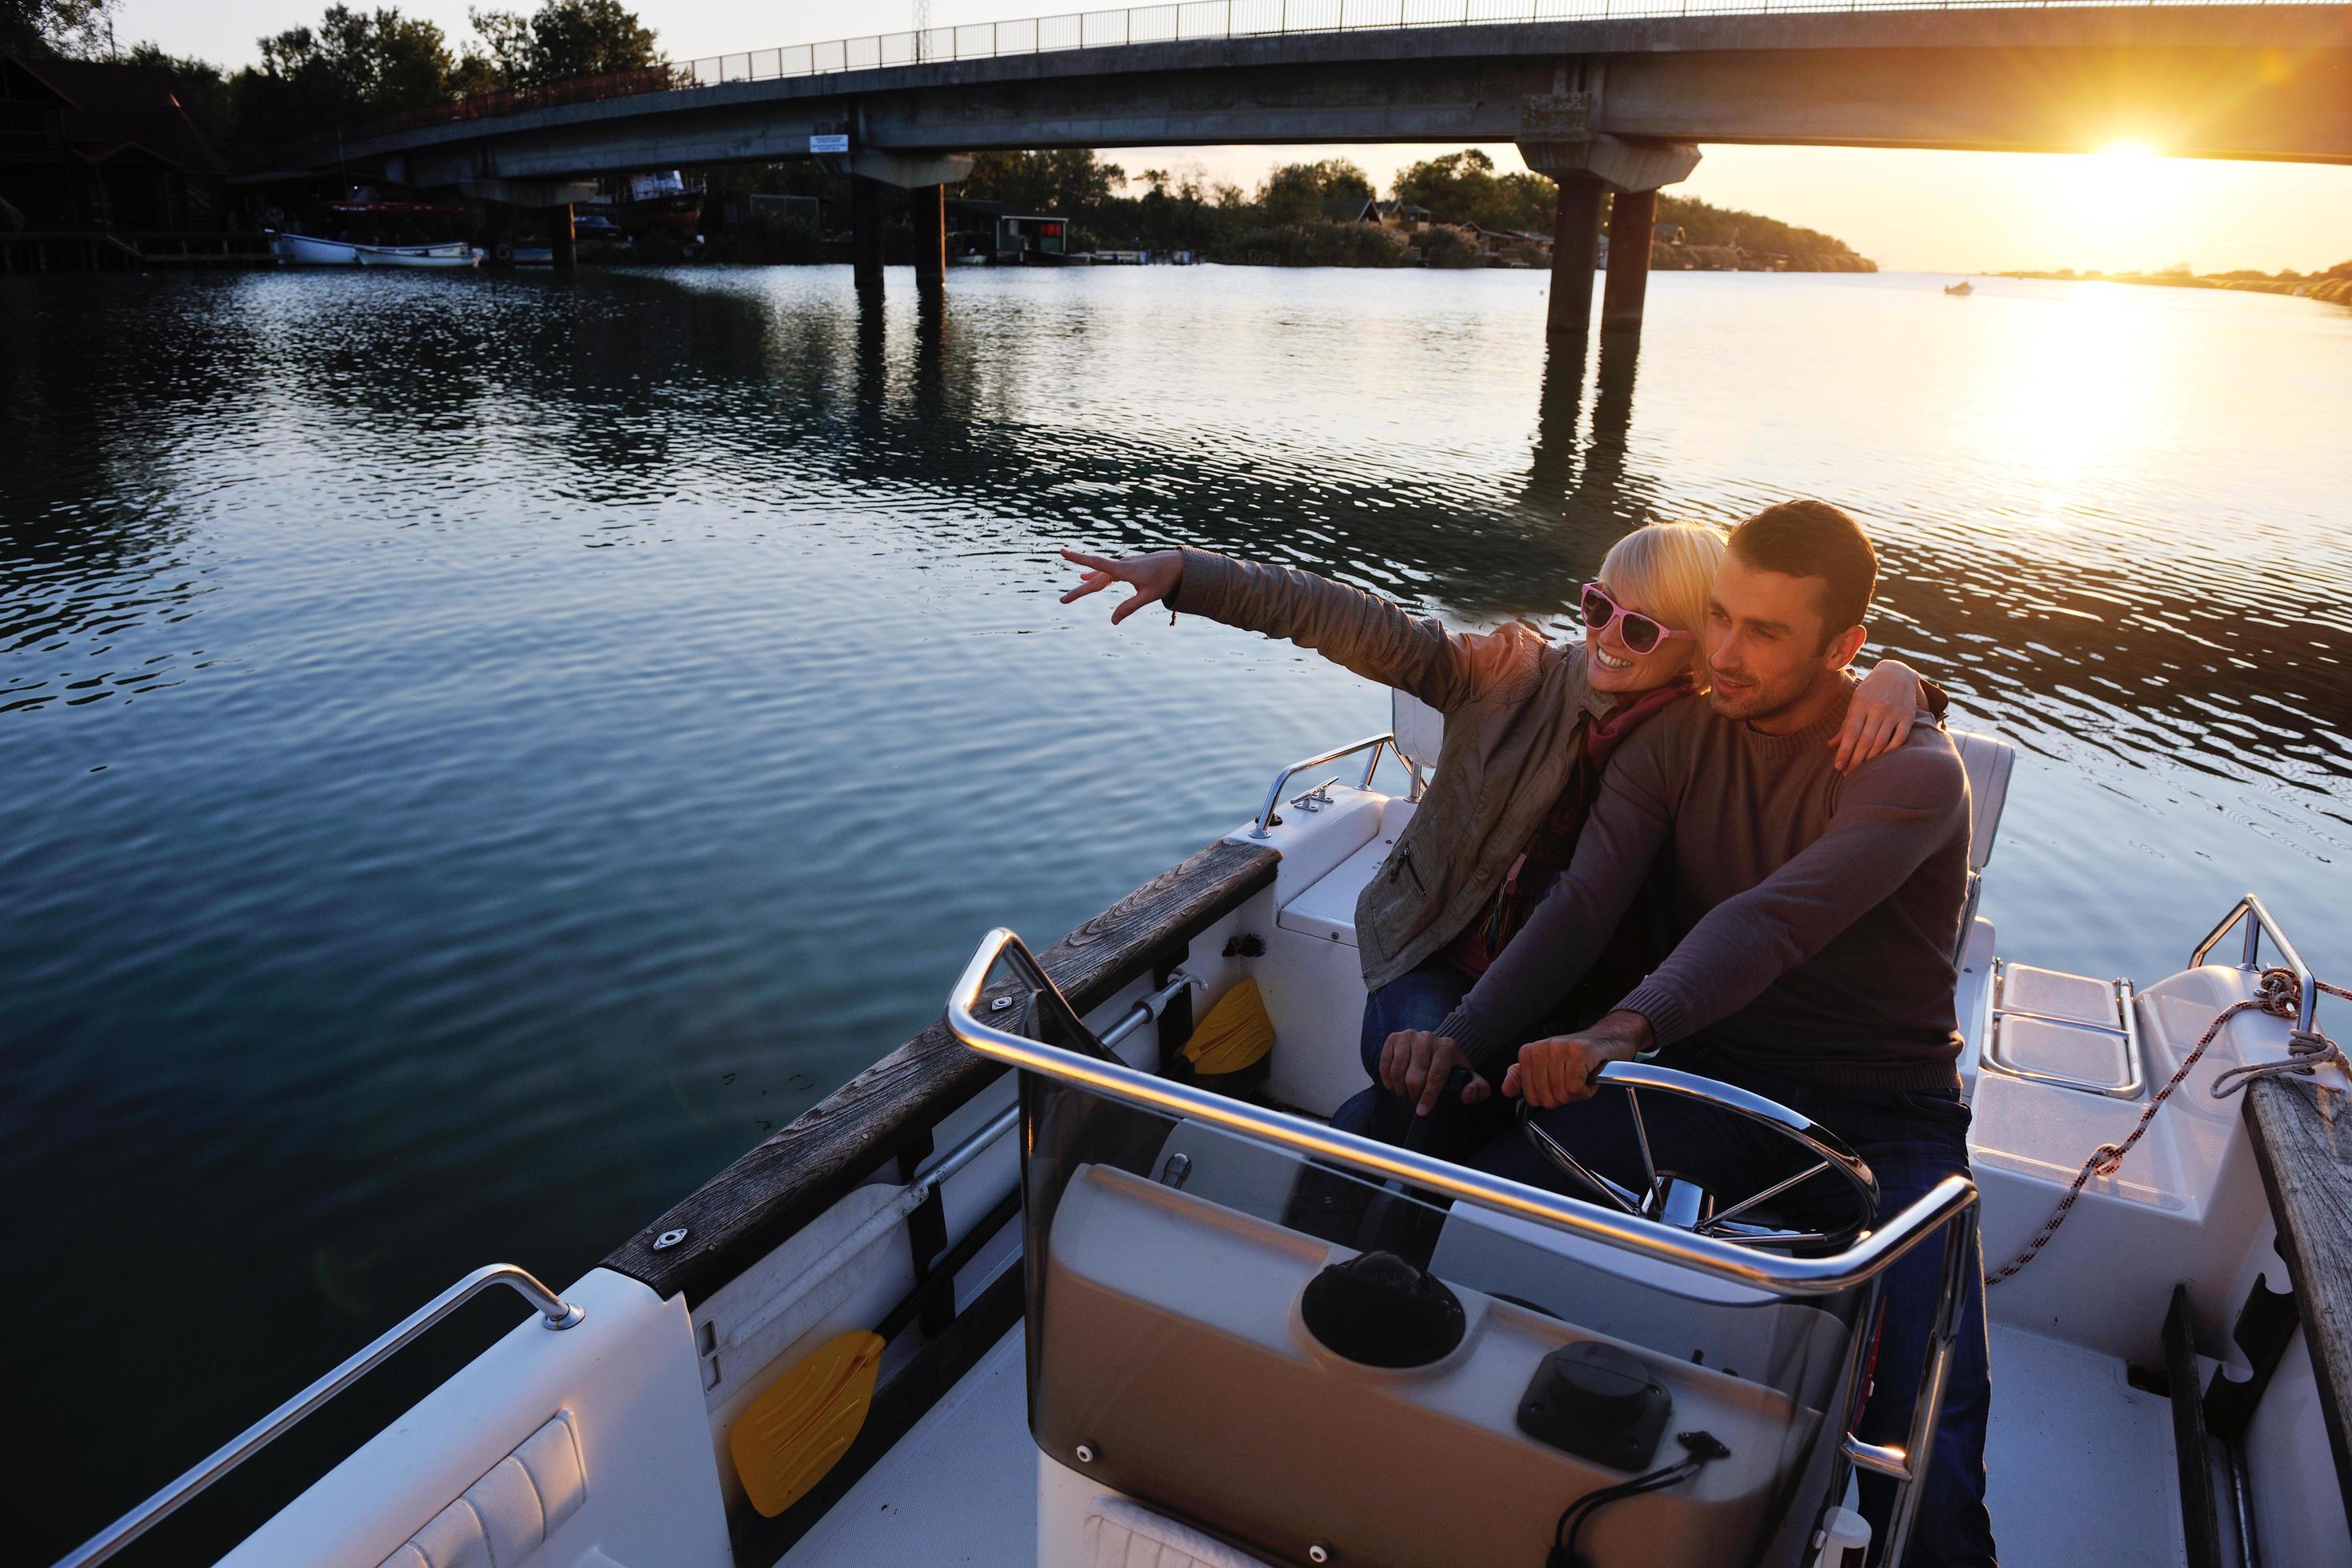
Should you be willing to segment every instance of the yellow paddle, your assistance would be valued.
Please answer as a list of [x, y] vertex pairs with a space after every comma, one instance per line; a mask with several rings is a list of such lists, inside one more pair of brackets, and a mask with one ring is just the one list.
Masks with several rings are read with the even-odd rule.
[[793, 1367], [748, 1406], [730, 1428], [728, 1442], [736, 1470], [754, 1508], [764, 1517], [777, 1517], [809, 1491], [845, 1454], [866, 1421], [886, 1340], [880, 1334], [862, 1330], [841, 1333]]
[[[920, 1307], [929, 1287], [921, 1285], [886, 1319], [879, 1331], [853, 1331], [837, 1335], [791, 1368], [744, 1409], [729, 1432], [729, 1447], [739, 1476], [754, 1508], [764, 1517], [777, 1517], [809, 1492], [849, 1450], [868, 1415], [883, 1349]], [[1274, 1030], [1255, 980], [1244, 980], [1229, 990], [1201, 1022], [1181, 1052], [1198, 1074], [1219, 1077], [1250, 1067], [1264, 1058], [1274, 1043]], [[955, 1267], [943, 1258], [939, 1273], [951, 1277]]]

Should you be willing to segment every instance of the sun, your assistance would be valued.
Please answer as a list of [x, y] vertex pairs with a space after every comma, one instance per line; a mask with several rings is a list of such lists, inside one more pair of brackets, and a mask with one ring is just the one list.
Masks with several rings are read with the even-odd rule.
[[2127, 265], [2155, 266], [2158, 260], [2137, 254], [2144, 244], [2153, 241], [2172, 205], [2178, 168], [2150, 143], [2134, 139], [2112, 141], [2075, 164], [2074, 217], [2085, 230], [2107, 242], [2104, 247], [2114, 258], [2132, 257]]

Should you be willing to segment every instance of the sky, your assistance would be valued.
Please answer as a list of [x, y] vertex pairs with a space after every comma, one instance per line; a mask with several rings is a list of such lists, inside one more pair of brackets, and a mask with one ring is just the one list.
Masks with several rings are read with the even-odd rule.
[[[2243, 269], [2314, 271], [2352, 258], [2352, 167], [2176, 160], [2129, 148], [2071, 156], [1710, 145], [1692, 178], [1671, 192], [1831, 233], [1889, 270], [2155, 269], [2185, 264], [2201, 272]], [[909, 27], [918, 0], [801, 0], [781, 6], [747, 0], [640, 0], [635, 7], [674, 60]], [[257, 37], [315, 20], [328, 0], [118, 0], [117, 37], [125, 45], [142, 39], [233, 68], [254, 62]], [[1399, 168], [1452, 148], [1387, 145], [1333, 148], [1245, 147], [1107, 150], [1106, 156], [1129, 171], [1197, 165], [1209, 178], [1253, 188], [1273, 166], [1339, 155], [1361, 165], [1385, 193]], [[1028, 0], [929, 0], [932, 26], [1024, 17], [1066, 8]], [[404, 13], [438, 22], [458, 49], [470, 36], [467, 0], [352, 0], [358, 5], [397, 3]], [[1525, 166], [1507, 145], [1486, 148], [1503, 170]], [[537, 0], [489, 0], [494, 8], [532, 9]]]

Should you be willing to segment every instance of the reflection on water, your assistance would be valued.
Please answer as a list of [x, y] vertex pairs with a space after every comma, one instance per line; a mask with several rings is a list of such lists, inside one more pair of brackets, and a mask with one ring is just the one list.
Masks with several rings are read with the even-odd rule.
[[[2261, 888], [2326, 971], [2350, 973], [2339, 870], [2352, 831], [2352, 556], [2336, 511], [2351, 483], [2352, 313], [2273, 298], [1999, 282], [1961, 301], [1908, 279], [1662, 274], [1642, 349], [1545, 347], [1541, 276], [1195, 270], [957, 274], [943, 308], [906, 287], [861, 305], [844, 269], [715, 270], [511, 279], [365, 275], [0, 283], [0, 1169], [16, 1203], [6, 1382], [47, 1436], [26, 1485], [52, 1493], [32, 1555], [61, 1548], [471, 1265], [509, 1257], [561, 1279], [929, 1016], [977, 932], [1000, 921], [1047, 939], [1240, 817], [1278, 762], [1381, 726], [1381, 695], [1289, 647], [1207, 626], [1056, 606], [1053, 547], [1187, 541], [1309, 565], [1466, 622], [1521, 614], [1562, 625], [1574, 587], [1623, 529], [1655, 516], [1731, 520], [1792, 492], [1838, 500], [1871, 523], [1887, 563], [1880, 634], [2024, 749], [1986, 903], [2014, 955], [2149, 979], [2170, 968], [2238, 890]], [[134, 1398], [148, 1414], [137, 1452], [83, 1463]], [[229, 1530], [293, 1461], [178, 1538]]]

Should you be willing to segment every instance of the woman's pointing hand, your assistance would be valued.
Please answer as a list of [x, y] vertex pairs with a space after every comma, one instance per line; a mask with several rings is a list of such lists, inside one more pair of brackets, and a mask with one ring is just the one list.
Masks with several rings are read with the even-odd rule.
[[1141, 608], [1171, 596], [1181, 584], [1183, 566], [1181, 552], [1169, 550], [1117, 559], [1065, 548], [1059, 552], [1063, 558], [1085, 568], [1078, 585], [1063, 595], [1059, 602], [1067, 605], [1117, 583], [1128, 584], [1137, 591], [1115, 608], [1110, 618], [1115, 626]]

